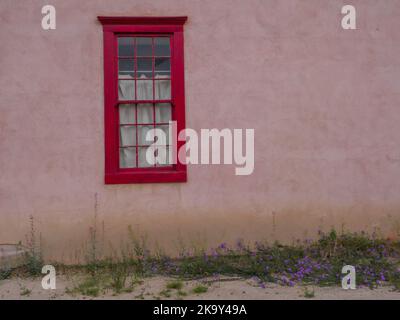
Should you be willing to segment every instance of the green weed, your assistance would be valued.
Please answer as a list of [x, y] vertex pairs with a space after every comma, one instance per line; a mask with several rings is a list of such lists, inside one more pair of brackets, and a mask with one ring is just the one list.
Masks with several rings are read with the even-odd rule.
[[21, 296], [28, 296], [30, 295], [32, 291], [31, 290], [24, 287], [22, 287], [20, 293]]
[[203, 285], [198, 285], [192, 289], [192, 292], [196, 294], [200, 294], [204, 293], [208, 291], [208, 287], [207, 287]]
[[310, 290], [306, 287], [305, 289], [304, 287], [304, 297], [307, 298], [313, 298], [315, 297], [315, 293], [314, 289]]
[[169, 289], [173, 289], [180, 290], [183, 288], [183, 282], [181, 281], [172, 281], [168, 283], [166, 287]]

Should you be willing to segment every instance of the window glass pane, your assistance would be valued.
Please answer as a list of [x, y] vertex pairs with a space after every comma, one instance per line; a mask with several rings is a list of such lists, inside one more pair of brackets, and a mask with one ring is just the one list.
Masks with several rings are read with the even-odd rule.
[[138, 104], [138, 123], [147, 124], [152, 123], [154, 122], [153, 117], [153, 104], [147, 104], [149, 103], [145, 104]]
[[169, 158], [170, 147], [163, 147], [157, 146], [157, 150], [155, 154], [155, 157], [157, 162], [156, 166], [160, 167], [161, 166], [166, 166], [170, 165]]
[[168, 103], [159, 103], [158, 105], [157, 103], [155, 107], [156, 123], [168, 123], [171, 119], [172, 121], [171, 112], [171, 105]]
[[153, 125], [139, 125], [138, 128], [138, 145], [149, 145], [153, 143], [155, 139], [150, 137], [150, 140], [148, 141], [146, 140], [146, 136], [149, 131], [149, 130], [154, 129]]
[[[153, 167], [154, 165], [155, 164], [150, 164], [149, 160], [153, 159], [154, 162], [154, 149], [151, 147], [139, 147], [138, 150], [139, 151], [138, 156], [139, 167]], [[151, 159], [146, 159], [146, 154], [148, 150], [148, 155], [150, 158]]]
[[137, 100], [153, 100], [153, 80], [137, 80]]
[[170, 58], [155, 58], [155, 74], [157, 75], [166, 76], [170, 77], [170, 68], [171, 70], [170, 62]]
[[137, 77], [140, 78], [144, 78], [144, 77], [148, 79], [151, 78], [153, 78], [153, 73], [152, 75], [153, 70], [152, 63], [152, 59], [150, 58], [138, 58], [137, 61]]
[[119, 59], [119, 64], [118, 62], [119, 68], [118, 66], [119, 74], [120, 79], [121, 77], [122, 76], [126, 76], [123, 78], [129, 78], [127, 77], [134, 78], [134, 60], [132, 59]]
[[120, 124], [131, 124], [135, 123], [135, 105], [131, 104], [123, 104], [119, 105], [119, 120]]
[[137, 55], [138, 56], [152, 56], [152, 38], [140, 37], [138, 37], [137, 39], [136, 37]]
[[171, 99], [171, 81], [169, 80], [155, 80], [155, 100], [166, 100]]
[[120, 168], [132, 168], [136, 167], [136, 148], [120, 148], [119, 161]]
[[154, 40], [155, 52], [155, 56], [170, 56], [170, 39], [167, 37], [163, 37], [159, 38], [155, 38]]
[[121, 56], [134, 56], [134, 38], [130, 37], [119, 37], [118, 40], [118, 55]]
[[157, 137], [158, 139], [157, 141], [156, 139], [157, 145], [169, 145], [169, 125], [156, 125], [156, 129], [159, 129], [163, 131], [164, 132], [164, 136], [162, 137]]
[[118, 83], [118, 90], [119, 100], [135, 100], [135, 82], [132, 80], [119, 80]]
[[136, 127], [134, 126], [120, 126], [120, 146], [132, 146], [136, 145]]

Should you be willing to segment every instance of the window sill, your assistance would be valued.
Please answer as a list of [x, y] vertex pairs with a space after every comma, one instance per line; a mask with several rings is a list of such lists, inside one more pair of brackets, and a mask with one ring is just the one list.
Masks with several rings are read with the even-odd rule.
[[141, 172], [120, 172], [112, 174], [105, 174], [105, 184], [119, 184], [142, 183], [160, 183], [177, 182], [187, 182], [187, 175], [186, 171], [177, 171], [173, 171]]

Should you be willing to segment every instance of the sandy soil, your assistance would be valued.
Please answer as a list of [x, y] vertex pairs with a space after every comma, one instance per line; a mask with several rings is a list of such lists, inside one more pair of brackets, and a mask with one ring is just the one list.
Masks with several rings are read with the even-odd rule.
[[[194, 300], [215, 299], [259, 299], [266, 300], [307, 299], [338, 299], [342, 300], [355, 299], [393, 299], [400, 300], [400, 292], [394, 291], [391, 287], [385, 286], [372, 290], [362, 287], [352, 290], [344, 290], [339, 287], [319, 287], [307, 286], [308, 291], [314, 291], [315, 296], [312, 298], [305, 298], [304, 294], [305, 290], [304, 286], [286, 287], [274, 284], [266, 284], [266, 288], [261, 288], [254, 280], [240, 279], [222, 278], [218, 280], [212, 279], [203, 279], [195, 281], [184, 281], [182, 291], [188, 295], [184, 296], [180, 295], [176, 289], [172, 289], [165, 291], [167, 283], [174, 279], [162, 277], [156, 277], [144, 279], [142, 283], [135, 286], [132, 292], [115, 295], [111, 289], [95, 298], [76, 294], [71, 294], [68, 289], [73, 288], [78, 282], [79, 278], [72, 278], [64, 276], [57, 276], [57, 289], [53, 290], [44, 290], [41, 286], [41, 278], [31, 279], [24, 279], [16, 278], [0, 281], [0, 299], [33, 299], [37, 300], [48, 299], [163, 299], [190, 299]], [[192, 293], [192, 289], [200, 284], [208, 287], [207, 292], [199, 294]]]

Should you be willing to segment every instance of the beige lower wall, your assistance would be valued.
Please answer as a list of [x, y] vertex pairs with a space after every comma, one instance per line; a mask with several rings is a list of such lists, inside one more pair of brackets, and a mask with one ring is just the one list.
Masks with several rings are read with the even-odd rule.
[[[119, 253], [128, 245], [132, 245], [132, 239], [128, 230], [130, 226], [136, 236], [145, 237], [148, 248], [153, 252], [160, 250], [168, 254], [175, 255], [183, 250], [210, 249], [226, 242], [233, 247], [240, 238], [250, 245], [256, 242], [272, 242], [276, 240], [285, 243], [293, 243], [297, 240], [315, 239], [320, 231], [327, 232], [333, 228], [339, 231], [374, 232], [379, 236], [397, 239], [400, 233], [399, 207], [388, 208], [365, 205], [338, 208], [333, 206], [326, 207], [315, 205], [310, 205], [303, 208], [277, 210], [269, 213], [252, 211], [246, 212], [229, 211], [224, 213], [218, 209], [207, 211], [193, 209], [188, 213], [173, 213], [165, 212], [161, 214], [132, 212], [128, 213], [98, 214], [95, 219], [94, 212], [78, 219], [54, 219], [53, 213], [34, 218], [35, 233], [42, 238], [42, 251], [46, 259], [71, 263], [82, 263], [91, 252], [92, 240], [92, 231], [96, 232], [96, 249], [99, 256], [105, 256]], [[30, 238], [30, 221], [28, 216], [22, 216], [17, 219], [7, 219], [7, 223], [12, 226], [19, 225], [19, 228], [10, 228], [8, 232], [2, 232], [3, 239]]]

